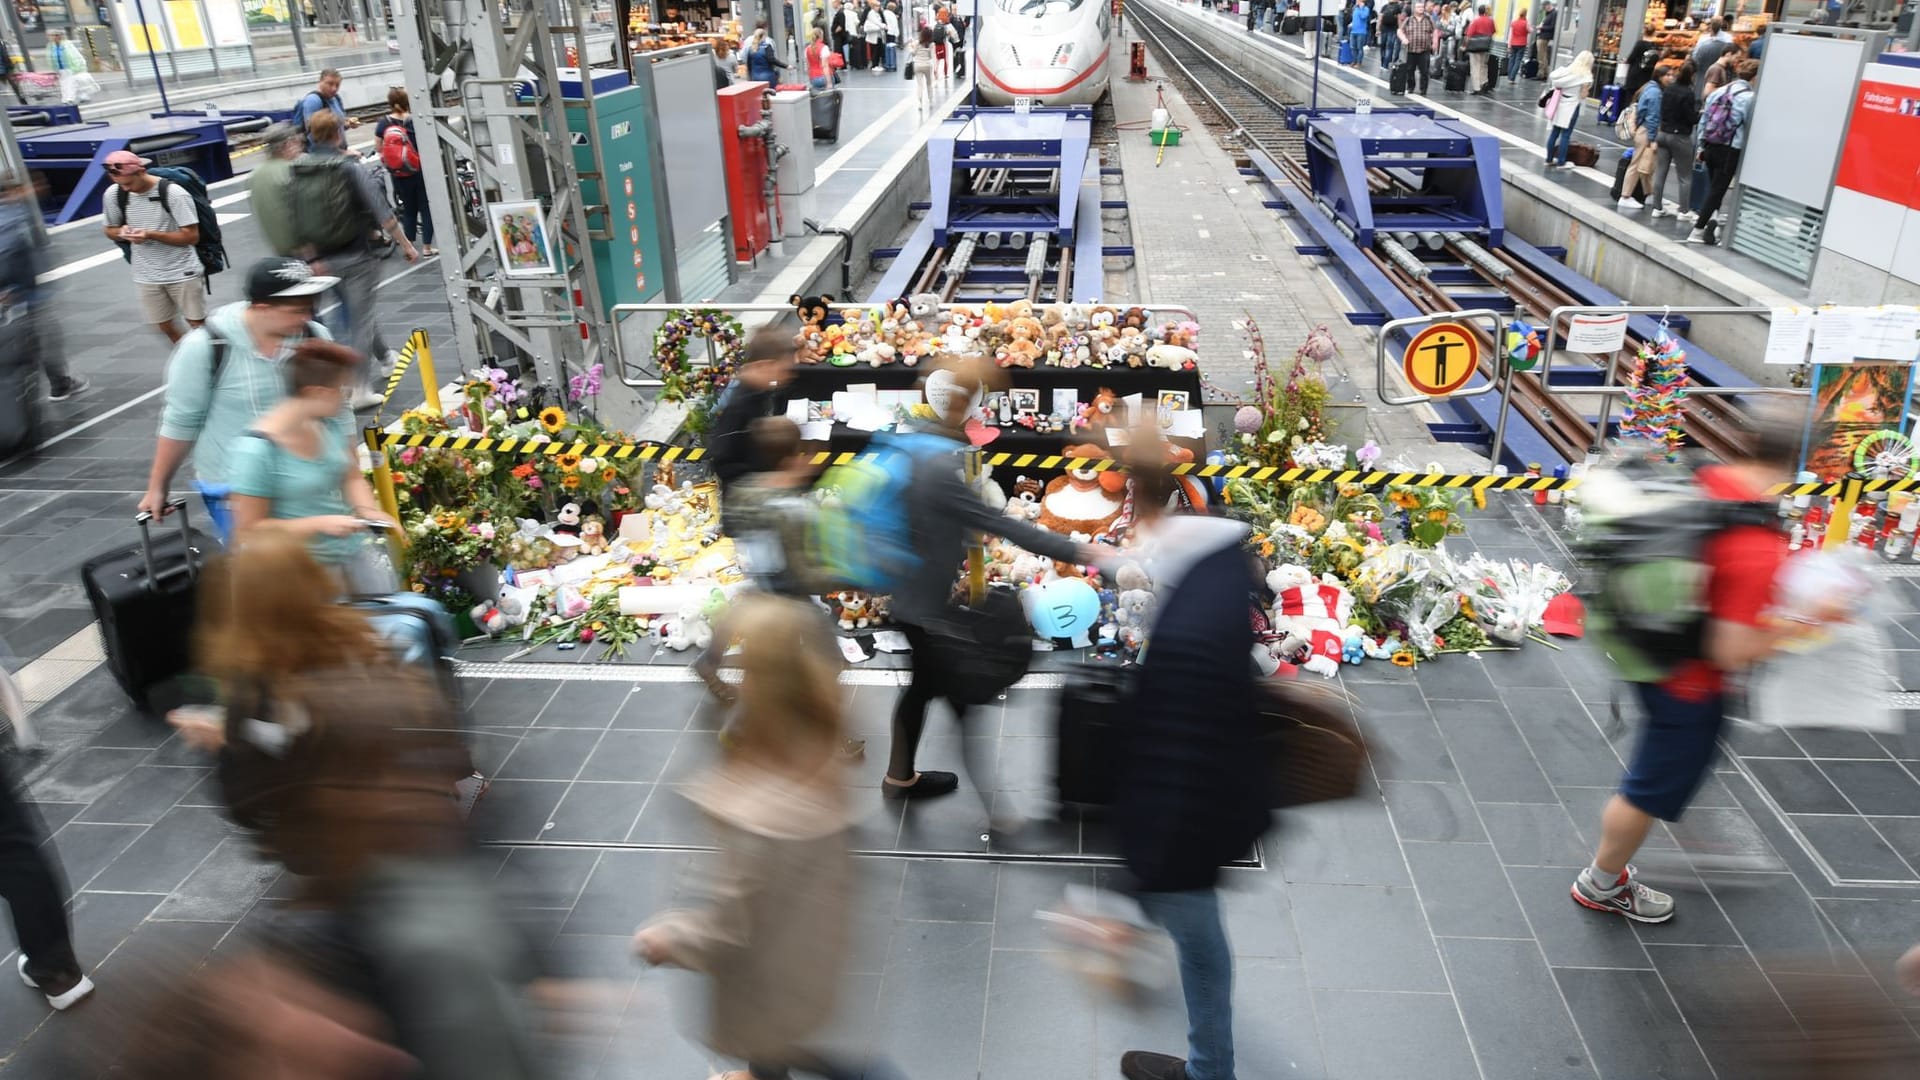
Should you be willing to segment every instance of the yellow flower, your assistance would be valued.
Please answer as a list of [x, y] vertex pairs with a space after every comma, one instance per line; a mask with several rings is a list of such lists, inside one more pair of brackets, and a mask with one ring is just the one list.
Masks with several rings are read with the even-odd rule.
[[1391, 662], [1397, 666], [1407, 668], [1414, 667], [1417, 661], [1415, 654], [1409, 649], [1403, 649], [1392, 653]]
[[610, 465], [602, 470], [600, 474], [601, 481], [605, 483], [612, 483], [618, 476], [618, 470], [614, 467]]
[[1315, 508], [1305, 505], [1301, 505], [1294, 508], [1289, 518], [1290, 524], [1304, 528], [1310, 532], [1319, 532], [1327, 523], [1326, 518]]
[[1413, 509], [1419, 505], [1419, 497], [1408, 490], [1397, 490], [1390, 493], [1389, 500], [1397, 507], [1403, 509]]
[[580, 455], [571, 453], [563, 453], [556, 456], [555, 460], [564, 471], [571, 472], [577, 468], [581, 460]]
[[570, 472], [563, 476], [561, 480], [562, 486], [570, 490], [578, 488], [582, 482], [580, 475], [576, 472]]
[[1276, 549], [1274, 544], [1271, 540], [1261, 543], [1259, 551], [1262, 558], [1271, 558], [1274, 554]]
[[544, 429], [551, 434], [556, 434], [566, 427], [567, 417], [564, 411], [556, 406], [550, 406], [541, 410], [538, 417], [539, 422]]
[[1431, 522], [1445, 522], [1449, 516], [1449, 512], [1443, 508], [1430, 509], [1427, 513], [1427, 520]]
[[1344, 484], [1339, 486], [1338, 491], [1339, 495], [1343, 498], [1352, 498], [1358, 496], [1363, 490], [1362, 486], [1355, 484]]
[[424, 593], [426, 589], [425, 583], [416, 582], [411, 585], [411, 590], [416, 593]]

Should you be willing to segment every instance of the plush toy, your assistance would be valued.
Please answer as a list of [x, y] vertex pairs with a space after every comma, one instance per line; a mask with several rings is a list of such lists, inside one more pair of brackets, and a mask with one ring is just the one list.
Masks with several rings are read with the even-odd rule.
[[1085, 580], [1077, 578], [1059, 578], [1022, 591], [1021, 598], [1036, 635], [1043, 639], [1069, 639], [1076, 648], [1088, 647], [1097, 628], [1100, 607], [1097, 593]]
[[1090, 436], [1103, 438], [1110, 424], [1114, 423], [1121, 398], [1110, 388], [1101, 386], [1087, 406], [1082, 416], [1076, 419], [1076, 431], [1083, 430]]
[[1145, 359], [1149, 366], [1171, 370], [1192, 370], [1197, 368], [1197, 354], [1189, 348], [1173, 344], [1162, 343], [1150, 346], [1145, 353]]
[[960, 306], [948, 309], [943, 338], [944, 351], [958, 355], [983, 355], [984, 348], [981, 343], [982, 329], [979, 317], [969, 308]]
[[1042, 489], [1038, 481], [1023, 474], [1015, 478], [1013, 496], [1006, 501], [1006, 512], [1008, 516], [1027, 521], [1037, 520], [1040, 515], [1040, 501]]
[[579, 534], [583, 554], [590, 555], [603, 553], [609, 548], [605, 533], [605, 523], [599, 516], [589, 516], [581, 522]]
[[1117, 314], [1113, 308], [1104, 306], [1094, 306], [1088, 316], [1089, 331], [1097, 349], [1104, 351], [1117, 341], [1119, 330]]
[[[1070, 469], [1048, 484], [1041, 502], [1040, 525], [1060, 534], [1079, 532], [1092, 536], [1103, 535], [1124, 507], [1125, 475], [1119, 470]], [[1070, 458], [1099, 459], [1108, 456], [1102, 448], [1088, 443], [1066, 446], [1065, 452]]]
[[790, 300], [803, 326], [817, 328], [824, 326], [829, 322], [832, 316], [830, 305], [835, 302], [835, 297], [831, 294], [808, 296], [793, 294]]
[[908, 367], [917, 366], [921, 360], [933, 357], [937, 351], [936, 337], [924, 331], [917, 331], [907, 336], [898, 346], [898, 359], [901, 364]]
[[1119, 626], [1119, 642], [1129, 648], [1137, 648], [1144, 644], [1147, 632], [1150, 627], [1156, 604], [1155, 594], [1146, 588], [1130, 588], [1119, 592], [1116, 603], [1116, 621]]
[[913, 294], [906, 300], [910, 315], [924, 326], [927, 325], [939, 315], [941, 303], [939, 294], [931, 292]]
[[1105, 348], [1100, 361], [1092, 366], [1107, 368], [1120, 368], [1129, 366], [1129, 355], [1126, 347], [1116, 340]]
[[825, 594], [822, 598], [828, 603], [831, 616], [841, 629], [848, 631], [867, 628], [871, 621], [869, 596], [857, 591], [848, 590]]
[[1267, 586], [1276, 595], [1271, 617], [1274, 631], [1281, 635], [1282, 652], [1288, 660], [1303, 654], [1306, 658], [1301, 667], [1329, 678], [1336, 674], [1345, 654], [1345, 628], [1353, 606], [1353, 595], [1329, 573], [1317, 581], [1307, 568], [1291, 564], [1278, 567], [1268, 574]]
[[826, 326], [823, 335], [823, 351], [828, 363], [834, 366], [847, 367], [854, 365], [857, 361], [857, 351], [845, 323]]
[[1361, 664], [1367, 656], [1364, 629], [1357, 625], [1349, 625], [1344, 633], [1343, 661], [1347, 664]]
[[562, 505], [557, 512], [553, 530], [557, 533], [577, 536], [581, 533], [582, 509], [579, 503], [570, 501]]
[[497, 604], [491, 601], [484, 601], [472, 608], [469, 614], [476, 627], [491, 636], [497, 636], [509, 626], [508, 617]]
[[893, 363], [897, 355], [896, 347], [884, 341], [877, 341], [869, 344], [860, 351], [857, 358], [861, 364], [874, 367], [884, 366]]

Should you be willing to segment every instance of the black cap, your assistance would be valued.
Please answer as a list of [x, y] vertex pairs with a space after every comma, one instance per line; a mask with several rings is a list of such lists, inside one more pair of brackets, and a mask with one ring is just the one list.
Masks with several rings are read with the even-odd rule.
[[334, 287], [340, 280], [336, 277], [314, 275], [306, 262], [296, 258], [281, 256], [270, 256], [257, 261], [249, 272], [247, 283], [247, 297], [252, 303], [268, 303], [278, 300], [315, 296]]

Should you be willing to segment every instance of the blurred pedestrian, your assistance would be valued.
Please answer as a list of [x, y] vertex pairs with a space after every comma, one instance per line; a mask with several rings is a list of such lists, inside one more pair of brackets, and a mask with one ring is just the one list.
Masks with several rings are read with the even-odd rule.
[[7, 902], [20, 952], [16, 969], [26, 985], [42, 994], [53, 1009], [63, 1011], [92, 993], [94, 987], [75, 956], [66, 906], [65, 890], [41, 821], [23, 800], [12, 775], [0, 771], [0, 897]]
[[408, 240], [417, 243], [421, 257], [432, 257], [438, 253], [433, 243], [435, 233], [418, 146], [417, 130], [410, 109], [410, 97], [404, 88], [396, 86], [388, 90], [388, 113], [377, 122], [375, 133], [381, 161], [391, 178], [397, 204], [396, 209], [404, 234]]
[[778, 55], [778, 51], [769, 37], [766, 25], [762, 23], [756, 26], [751, 37], [745, 45], [745, 60], [749, 80], [767, 83], [770, 87], [779, 83], [778, 71], [790, 66]]
[[57, 75], [61, 101], [66, 104], [81, 104], [91, 97], [94, 81], [88, 72], [85, 58], [77, 46], [67, 40], [63, 31], [55, 29], [48, 32], [48, 69]]
[[17, 100], [23, 105], [27, 103], [24, 93], [19, 83], [19, 73], [13, 58], [12, 46], [4, 40], [0, 38], [0, 78], [8, 84]]
[[234, 541], [241, 542], [263, 530], [282, 530], [304, 539], [314, 557], [338, 577], [345, 596], [385, 595], [398, 588], [390, 563], [371, 541], [370, 523], [398, 526], [381, 508], [353, 450], [357, 443], [352, 426], [345, 424], [344, 387], [351, 379], [359, 358], [349, 348], [332, 341], [301, 341], [285, 366], [286, 396], [251, 425], [233, 447], [229, 480]]
[[[933, 631], [951, 622], [955, 569], [962, 564], [968, 539], [982, 533], [998, 536], [1029, 552], [1082, 565], [1105, 561], [1112, 549], [1079, 543], [989, 507], [963, 479], [958, 452], [969, 445], [963, 428], [984, 394], [984, 377], [973, 367], [938, 370], [927, 379], [926, 396], [934, 418], [916, 426], [917, 432], [934, 435], [950, 444], [947, 452], [915, 454], [904, 507], [913, 552], [920, 558], [894, 592], [892, 615], [910, 645], [911, 678], [897, 702], [892, 720], [891, 757], [882, 789], [886, 798], [915, 799], [946, 795], [959, 787], [956, 773], [916, 769], [917, 748], [925, 728], [927, 708], [935, 699], [947, 699], [965, 736], [969, 709], [955, 679], [953, 658], [941, 655]], [[961, 738], [968, 769], [985, 801], [992, 798], [983, 739]], [[1005, 816], [991, 823], [998, 830], [1010, 830], [1015, 824]]]
[[924, 27], [917, 31], [916, 41], [911, 51], [911, 60], [915, 82], [917, 105], [930, 112], [936, 105], [934, 82], [935, 73], [934, 38], [933, 29]]
[[1539, 78], [1546, 79], [1555, 66], [1555, 37], [1558, 31], [1558, 11], [1552, 0], [1547, 0], [1542, 9], [1542, 13], [1535, 29], [1534, 42], [1537, 55], [1537, 69]]
[[[334, 278], [315, 276], [302, 260], [274, 255], [255, 262], [248, 275], [247, 299], [213, 311], [207, 327], [185, 336], [170, 358], [156, 449], [146, 492], [137, 508], [158, 518], [166, 513], [172, 479], [191, 451], [198, 481], [225, 494], [234, 444], [252, 423], [287, 394], [283, 367], [302, 340], [331, 335], [313, 320], [315, 298], [334, 286]], [[351, 417], [341, 420], [343, 430], [351, 430]]]
[[[1666, 922], [1674, 913], [1674, 899], [1641, 883], [1629, 865], [1656, 820], [1677, 821], [1711, 767], [1726, 714], [1728, 681], [1774, 651], [1798, 625], [1768, 618], [1775, 577], [1787, 556], [1787, 543], [1777, 527], [1734, 525], [1710, 534], [1701, 546], [1699, 559], [1706, 573], [1698, 650], [1666, 668], [1659, 680], [1633, 683], [1646, 722], [1619, 788], [1602, 811], [1599, 843], [1590, 866], [1577, 874], [1571, 886], [1572, 898], [1584, 907], [1646, 923]], [[1783, 417], [1762, 417], [1746, 454], [1696, 473], [1700, 497], [1724, 504], [1758, 504], [1769, 500], [1768, 489], [1791, 478], [1800, 449], [1800, 428]]]
[[1506, 63], [1506, 76], [1510, 84], [1516, 84], [1524, 67], [1529, 51], [1531, 31], [1524, 8], [1517, 8], [1510, 22], [1508, 29], [1508, 53]]
[[747, 1061], [747, 1072], [728, 1072], [716, 1080], [784, 1080], [794, 1070], [834, 1080], [884, 1076], [884, 1070], [830, 1061], [818, 1047], [848, 966], [852, 916], [859, 903], [846, 835], [851, 818], [837, 752], [844, 735], [843, 700], [837, 678], [842, 660], [826, 646], [818, 611], [802, 601], [756, 595], [743, 601], [732, 617], [741, 641], [742, 698], [733, 738], [721, 763], [691, 786], [687, 795], [711, 823], [719, 851], [705, 906], [666, 913], [635, 933], [634, 949], [648, 963], [688, 968], [710, 976], [708, 1043], [716, 1052]]
[[755, 449], [751, 427], [756, 420], [783, 412], [796, 360], [794, 337], [791, 331], [768, 327], [755, 332], [749, 340], [745, 355], [719, 400], [713, 423], [706, 439], [708, 463], [720, 488], [721, 523], [724, 534], [732, 535], [729, 512], [732, 485], [745, 476], [765, 469]]
[[294, 255], [300, 246], [294, 226], [289, 189], [291, 163], [306, 151], [306, 133], [304, 129], [287, 122], [275, 122], [264, 134], [265, 157], [247, 176], [249, 199], [254, 218], [258, 222], [264, 239], [275, 254], [286, 256]]
[[862, 22], [862, 34], [865, 46], [868, 68], [875, 76], [883, 73], [885, 65], [884, 47], [887, 29], [887, 19], [879, 0], [868, 0], [868, 6]]
[[161, 181], [146, 170], [152, 161], [125, 149], [109, 153], [102, 165], [116, 189], [102, 197], [103, 231], [110, 240], [127, 246], [130, 271], [143, 316], [174, 344], [205, 321], [208, 288], [195, 246], [199, 241], [199, 214], [190, 192], [184, 186]]
[[810, 31], [810, 39], [804, 53], [810, 88], [815, 91], [825, 91], [836, 80], [832, 58], [835, 54], [827, 44], [822, 29], [815, 28]]
[[[1253, 564], [1242, 549], [1245, 527], [1219, 518], [1174, 516], [1156, 521], [1150, 570], [1159, 607], [1138, 670], [1136, 686], [1117, 750], [1113, 827], [1134, 895], [1146, 914], [1165, 929], [1176, 947], [1189, 1028], [1187, 1059], [1144, 1051], [1128, 1051], [1120, 1065], [1126, 1080], [1231, 1080], [1235, 1076], [1232, 1011], [1233, 964], [1216, 890], [1221, 865], [1243, 857], [1272, 822], [1266, 795], [1273, 783], [1260, 764], [1248, 596], [1259, 588]], [[1135, 504], [1163, 506], [1176, 490], [1170, 469], [1141, 464], [1131, 470]]]
[[37, 364], [46, 378], [48, 401], [62, 401], [88, 390], [89, 380], [71, 375], [66, 363], [63, 336], [51, 302], [50, 288], [38, 279], [48, 270], [47, 241], [32, 219], [40, 212], [33, 186], [13, 174], [0, 174], [0, 325], [8, 326], [10, 364]]

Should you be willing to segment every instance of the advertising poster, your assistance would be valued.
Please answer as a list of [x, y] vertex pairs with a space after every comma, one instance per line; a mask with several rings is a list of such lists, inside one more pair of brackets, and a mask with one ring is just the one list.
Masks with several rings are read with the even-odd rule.
[[242, 47], [250, 44], [247, 29], [247, 15], [241, 0], [206, 0], [205, 7], [211, 30], [213, 44], [218, 47]]
[[208, 48], [208, 38], [195, 0], [165, 0], [165, 15], [175, 50], [182, 51]]
[[1852, 469], [1854, 453], [1861, 440], [1877, 430], [1904, 430], [1905, 408], [1912, 372], [1910, 364], [1860, 363], [1820, 368], [1814, 392], [1814, 412], [1806, 468], [1828, 483], [1844, 478]]
[[1920, 88], [1867, 78], [1861, 81], [1835, 185], [1911, 208], [1920, 209], [1920, 184], [1915, 183], [1920, 171]]
[[[166, 52], [169, 48], [166, 33], [161, 24], [154, 22], [144, 22], [133, 3], [124, 0], [117, 4], [118, 23], [124, 30], [127, 51], [132, 54], [144, 55], [150, 52]], [[159, 14], [156, 4], [145, 4], [144, 8], [147, 18], [153, 18]]]

